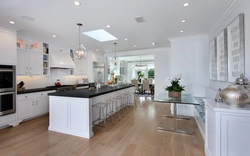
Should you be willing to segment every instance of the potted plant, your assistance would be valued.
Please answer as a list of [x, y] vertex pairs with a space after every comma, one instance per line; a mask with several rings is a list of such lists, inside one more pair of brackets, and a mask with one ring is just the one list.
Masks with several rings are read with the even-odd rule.
[[137, 73], [138, 77], [138, 81], [141, 82], [141, 80], [144, 76], [144, 73], [142, 71], [138, 71]]
[[181, 78], [176, 78], [172, 79], [170, 83], [171, 83], [171, 86], [168, 86], [164, 89], [169, 92], [169, 97], [174, 98], [181, 98], [181, 92], [185, 90], [184, 88], [186, 87], [182, 85], [180, 85], [179, 80], [180, 82]]

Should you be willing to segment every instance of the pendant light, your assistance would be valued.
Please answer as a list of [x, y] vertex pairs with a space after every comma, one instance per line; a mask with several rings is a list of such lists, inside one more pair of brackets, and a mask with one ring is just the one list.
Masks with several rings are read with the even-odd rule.
[[119, 58], [118, 60], [118, 57], [116, 57], [116, 47], [117, 43], [114, 43], [115, 49], [115, 57], [113, 57], [111, 61], [112, 61], [113, 65], [116, 66], [118, 62]]
[[75, 47], [77, 48], [74, 49], [74, 55], [79, 59], [86, 59], [87, 57], [87, 51], [85, 47], [81, 44], [80, 35], [81, 34], [80, 27], [83, 25], [81, 23], [77, 23], [77, 24], [79, 27], [79, 45]]
[[147, 69], [147, 66], [145, 64], [141, 64], [141, 55], [140, 57], [140, 64], [136, 64], [134, 67], [135, 70], [138, 71], [143, 71]]

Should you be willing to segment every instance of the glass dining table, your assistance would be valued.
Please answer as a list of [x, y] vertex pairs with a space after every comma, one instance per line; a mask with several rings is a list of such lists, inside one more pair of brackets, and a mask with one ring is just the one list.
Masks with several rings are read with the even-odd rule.
[[178, 116], [177, 113], [176, 105], [178, 104], [187, 105], [199, 105], [198, 101], [194, 98], [192, 94], [183, 94], [182, 93], [181, 98], [171, 98], [168, 96], [168, 92], [163, 92], [154, 98], [154, 102], [171, 103], [175, 104], [174, 105], [174, 114], [172, 115], [165, 115], [164, 113], [163, 117], [166, 117], [173, 118], [174, 122], [174, 127], [172, 128], [168, 128], [161, 126], [158, 127], [158, 130], [168, 131], [173, 132], [186, 134], [191, 135], [195, 134], [193, 133], [195, 132], [188, 130], [182, 130], [177, 128], [177, 124], [176, 119], [186, 119], [188, 120], [189, 118], [182, 116]]

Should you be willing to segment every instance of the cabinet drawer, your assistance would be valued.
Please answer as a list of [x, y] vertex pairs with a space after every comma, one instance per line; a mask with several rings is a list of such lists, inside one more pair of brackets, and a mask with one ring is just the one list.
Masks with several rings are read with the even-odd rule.
[[32, 92], [31, 94], [27, 94], [17, 95], [17, 100], [22, 100], [31, 99], [35, 96], [34, 95]]

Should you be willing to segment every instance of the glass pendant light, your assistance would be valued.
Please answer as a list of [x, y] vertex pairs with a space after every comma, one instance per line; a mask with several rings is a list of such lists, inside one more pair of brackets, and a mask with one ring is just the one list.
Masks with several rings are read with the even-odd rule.
[[112, 58], [111, 61], [114, 66], [117, 66], [118, 60], [119, 60], [117, 56], [116, 58], [116, 47], [117, 43], [114, 43], [115, 47], [115, 57]]
[[144, 71], [148, 68], [147, 67], [145, 64], [141, 64], [141, 55], [140, 57], [140, 64], [136, 64], [134, 67], [135, 70], [138, 71]]
[[85, 47], [81, 44], [80, 36], [81, 30], [80, 32], [80, 27], [83, 25], [81, 23], [77, 23], [77, 24], [79, 27], [79, 45], [78, 46], [74, 48], [74, 55], [79, 59], [86, 59], [87, 57], [87, 51]]

